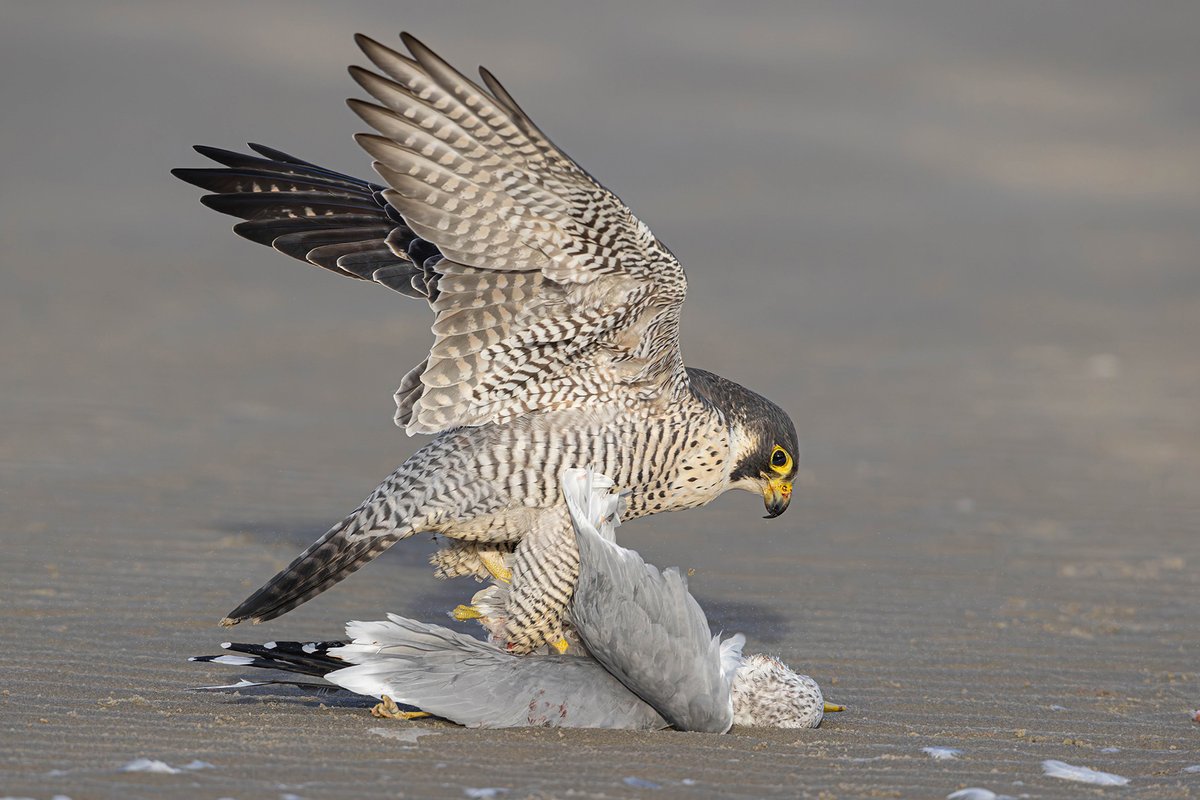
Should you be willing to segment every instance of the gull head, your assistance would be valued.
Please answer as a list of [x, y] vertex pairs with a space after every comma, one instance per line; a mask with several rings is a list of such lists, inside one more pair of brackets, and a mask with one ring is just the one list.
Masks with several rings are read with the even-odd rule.
[[774, 657], [764, 654], [752, 654], [744, 658], [733, 679], [731, 689], [735, 725], [757, 727], [800, 728], [816, 728], [822, 720], [826, 707], [819, 685], [808, 676], [799, 674]]

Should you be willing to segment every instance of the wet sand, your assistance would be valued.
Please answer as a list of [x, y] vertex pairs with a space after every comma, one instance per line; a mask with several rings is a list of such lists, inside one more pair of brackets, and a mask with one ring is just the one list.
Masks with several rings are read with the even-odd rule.
[[[1083, 3], [963, 9], [957, 3], [762, 9], [755, 17], [663, 9], [660, 21], [623, 9], [556, 11], [478, 7], [474, 12], [325, 5], [196, 8], [93, 4], [8, 10], [0, 38], [6, 120], [0, 131], [0, 278], [0, 544], [1, 548], [0, 797], [382, 797], [556, 797], [942, 797], [967, 785], [1032, 797], [1091, 797], [1102, 790], [1041, 776], [1045, 758], [1122, 774], [1140, 798], [1200, 794], [1200, 728], [1188, 715], [1200, 705], [1200, 357], [1200, 109], [1194, 102], [1196, 8]], [[186, 146], [260, 140], [355, 175], [370, 169], [349, 138], [357, 123], [344, 107], [355, 29], [385, 38], [405, 26], [461, 64], [487, 63], [563, 147], [628, 201], [680, 257], [690, 273], [684, 357], [763, 392], [792, 412], [805, 447], [792, 510], [768, 522], [756, 497], [732, 493], [706, 509], [630, 522], [620, 535], [653, 562], [696, 569], [691, 585], [715, 624], [809, 672], [846, 711], [811, 731], [736, 730], [730, 735], [549, 730], [485, 731], [371, 719], [366, 701], [285, 691], [258, 696], [186, 692], [246, 673], [186, 661], [226, 640], [335, 638], [343, 621], [394, 611], [435, 621], [476, 587], [431, 578], [427, 542], [406, 542], [328, 593], [270, 624], [221, 631], [215, 621], [348, 510], [421, 443], [391, 426], [391, 391], [429, 343], [427, 311], [380, 288], [353, 284], [236, 238], [168, 168], [202, 163]], [[137, 757], [212, 766], [169, 774], [119, 771]], [[933, 760], [924, 747], [961, 749], [956, 760]]]

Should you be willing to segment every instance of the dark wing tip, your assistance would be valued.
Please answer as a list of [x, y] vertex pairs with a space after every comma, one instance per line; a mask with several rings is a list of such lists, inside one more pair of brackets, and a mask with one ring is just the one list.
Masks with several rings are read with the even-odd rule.
[[374, 80], [383, 80], [379, 75], [361, 66], [352, 64], [347, 67], [347, 70], [353, 80], [363, 88], [369, 92], [368, 83]]
[[207, 188], [204, 184], [202, 174], [207, 175], [211, 170], [196, 168], [172, 168], [169, 173], [175, 178], [202, 189]]
[[212, 160], [229, 166], [227, 159], [241, 160], [247, 157], [243, 154], [232, 151], [205, 145], [194, 145], [193, 148], [196, 152]]
[[218, 194], [209, 194], [200, 197], [200, 202], [207, 207], [215, 211], [236, 216], [236, 214], [230, 211], [227, 206], [226, 195]]
[[401, 31], [399, 37], [403, 43], [414, 56], [418, 56], [418, 50], [424, 51], [431, 54], [432, 52], [422, 41], [412, 34], [406, 31]]
[[304, 160], [280, 150], [264, 145], [257, 143], [251, 142], [246, 144], [251, 150], [268, 159], [293, 165], [308, 167], [324, 171], [328, 171], [310, 162]]
[[394, 141], [388, 137], [374, 132], [358, 132], [353, 135], [354, 140], [361, 146], [365, 148], [367, 146], [363, 143], [376, 143], [386, 145], [395, 145]]
[[499, 85], [499, 82], [494, 75], [487, 67], [480, 65], [477, 70], [481, 78], [491, 91], [495, 91], [494, 86]]

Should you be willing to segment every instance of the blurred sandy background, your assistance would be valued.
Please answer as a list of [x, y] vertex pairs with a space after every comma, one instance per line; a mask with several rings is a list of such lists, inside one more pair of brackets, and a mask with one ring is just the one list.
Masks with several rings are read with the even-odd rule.
[[[1200, 705], [1200, 357], [1200, 4], [1079, 2], [734, 4], [338, 3], [4, 3], [0, 8], [0, 548], [0, 664], [0, 796], [463, 797], [470, 788], [507, 789], [503, 796], [939, 796], [968, 785], [1035, 797], [1076, 796], [1086, 788], [1041, 777], [1040, 760], [1055, 758], [1128, 775], [1143, 798], [1200, 794], [1193, 709]], [[463, 731], [433, 724], [398, 739], [353, 702], [195, 695], [181, 689], [237, 676], [185, 662], [227, 636], [214, 622], [364, 496], [419, 444], [391, 425], [391, 391], [429, 344], [427, 311], [382, 289], [340, 279], [239, 239], [167, 170], [204, 163], [188, 146], [263, 142], [332, 168], [368, 177], [369, 160], [349, 138], [362, 126], [345, 106], [356, 30], [390, 42], [407, 28], [464, 70], [486, 63], [556, 142], [633, 207], [688, 267], [685, 358], [760, 390], [792, 412], [804, 443], [804, 469], [790, 513], [767, 523], [754, 496], [731, 494], [707, 509], [631, 523], [621, 534], [654, 563], [686, 565], [714, 623], [804, 668], [851, 710], [806, 733], [742, 731], [727, 735]], [[474, 591], [472, 583], [437, 584], [425, 566], [426, 543], [406, 543], [327, 594], [265, 627], [234, 631], [242, 639], [336, 637], [343, 620], [394, 610], [432, 619]], [[138, 756], [214, 766], [167, 776], [117, 771]], [[959, 747], [958, 760], [932, 761], [924, 746]]]

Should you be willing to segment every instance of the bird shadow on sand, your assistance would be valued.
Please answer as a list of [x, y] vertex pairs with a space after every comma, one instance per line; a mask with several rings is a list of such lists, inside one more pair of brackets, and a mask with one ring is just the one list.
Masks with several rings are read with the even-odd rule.
[[773, 606], [718, 597], [707, 597], [694, 595], [705, 612], [711, 629], [715, 632], [722, 632], [725, 637], [738, 632], [745, 634], [750, 640], [770, 645], [778, 644], [788, 638], [791, 626], [789, 619], [780, 611]]
[[226, 705], [261, 705], [274, 702], [284, 702], [311, 708], [328, 708], [369, 709], [378, 702], [373, 698], [361, 696], [333, 686], [327, 688], [316, 684], [312, 688], [292, 686], [266, 685], [268, 686], [240, 688], [235, 695], [221, 697]]

